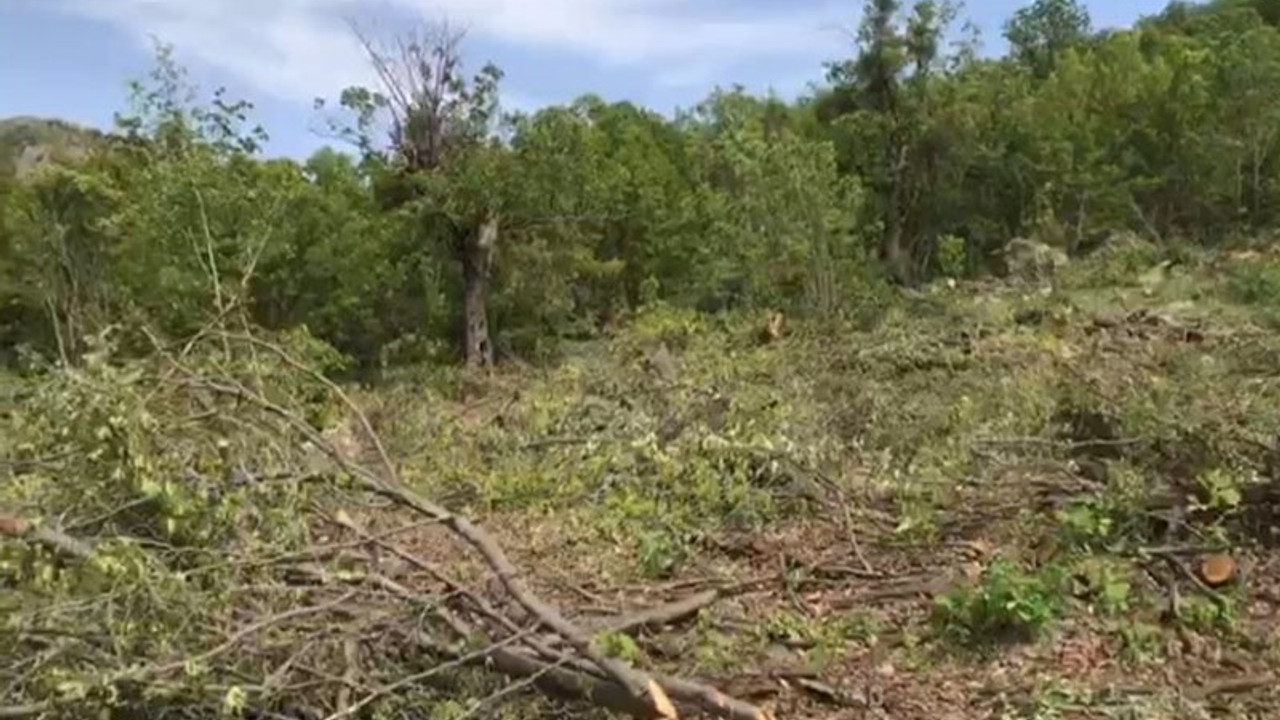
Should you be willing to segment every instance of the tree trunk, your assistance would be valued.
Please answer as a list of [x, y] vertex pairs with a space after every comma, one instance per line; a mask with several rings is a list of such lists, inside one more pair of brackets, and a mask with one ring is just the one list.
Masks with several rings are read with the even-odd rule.
[[895, 133], [891, 140], [896, 149], [891, 162], [890, 190], [885, 215], [885, 224], [881, 241], [881, 259], [887, 264], [893, 279], [902, 286], [910, 286], [912, 278], [911, 267], [911, 260], [904, 246], [903, 212], [905, 184], [905, 170], [907, 159], [907, 148], [899, 141]]
[[490, 340], [487, 313], [488, 290], [492, 257], [499, 229], [499, 221], [497, 215], [488, 215], [479, 220], [473, 228], [469, 229], [463, 246], [462, 259], [464, 290], [464, 323], [463, 354], [465, 365], [487, 367], [493, 364], [493, 349]]

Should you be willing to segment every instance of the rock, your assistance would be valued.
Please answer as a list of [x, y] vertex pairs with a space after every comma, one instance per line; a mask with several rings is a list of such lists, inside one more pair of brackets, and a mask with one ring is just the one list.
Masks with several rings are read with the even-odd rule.
[[1004, 257], [1009, 276], [1030, 281], [1040, 281], [1052, 279], [1058, 270], [1069, 262], [1067, 255], [1062, 251], [1043, 243], [1023, 238], [1014, 238], [1004, 246]]
[[646, 355], [644, 362], [645, 369], [655, 374], [664, 381], [670, 382], [676, 379], [677, 371], [676, 361], [665, 343], [661, 343], [656, 349]]
[[1156, 248], [1152, 242], [1131, 231], [1121, 231], [1110, 234], [1107, 238], [1099, 247], [1095, 254], [1106, 256], [1120, 255], [1131, 253], [1154, 252]]
[[0, 118], [0, 176], [11, 176], [20, 180], [28, 178], [41, 168], [60, 162], [76, 162], [82, 160], [103, 143], [103, 136], [99, 131], [52, 118], [24, 117]]

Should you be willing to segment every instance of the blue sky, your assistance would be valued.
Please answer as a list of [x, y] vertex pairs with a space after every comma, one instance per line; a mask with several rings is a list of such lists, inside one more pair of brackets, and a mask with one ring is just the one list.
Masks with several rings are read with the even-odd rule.
[[[271, 133], [270, 153], [303, 156], [329, 141], [315, 132], [323, 123], [312, 107], [314, 97], [335, 98], [344, 86], [373, 83], [368, 64], [343, 20], [353, 18], [378, 35], [388, 35], [419, 20], [446, 19], [468, 28], [464, 53], [471, 69], [490, 59], [504, 69], [503, 100], [506, 107], [525, 109], [566, 101], [591, 90], [611, 99], [631, 99], [663, 111], [694, 103], [717, 84], [741, 83], [753, 90], [774, 89], [789, 96], [822, 76], [821, 62], [848, 54], [861, 0], [359, 0], [0, 0], [0, 115], [54, 116], [104, 128], [126, 103], [125, 81], [143, 76], [152, 65], [151, 36], [173, 45], [178, 60], [203, 91], [225, 84], [231, 96], [255, 102], [255, 118]], [[1004, 20], [1029, 0], [970, 0], [961, 13], [981, 29], [986, 52], [1001, 52], [1000, 27]], [[1128, 26], [1138, 16], [1160, 11], [1167, 0], [1093, 0], [1088, 3], [1096, 27]]]

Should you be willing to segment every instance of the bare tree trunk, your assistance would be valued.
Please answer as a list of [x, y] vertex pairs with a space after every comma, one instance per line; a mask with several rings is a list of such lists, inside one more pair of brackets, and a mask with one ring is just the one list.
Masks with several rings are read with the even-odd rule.
[[462, 262], [464, 289], [464, 326], [463, 349], [464, 360], [467, 366], [490, 367], [493, 363], [493, 349], [490, 340], [487, 314], [488, 306], [488, 293], [492, 256], [499, 229], [499, 218], [495, 215], [488, 215], [479, 221], [475, 227], [469, 230], [463, 247]]
[[909, 286], [912, 280], [911, 259], [904, 245], [904, 229], [905, 179], [908, 149], [895, 130], [891, 136], [892, 148], [890, 158], [890, 191], [885, 216], [885, 225], [881, 242], [881, 258], [888, 266], [894, 280], [901, 285]]
[[910, 258], [903, 246], [904, 236], [900, 205], [901, 201], [901, 182], [895, 179], [890, 195], [888, 212], [886, 214], [886, 225], [882, 241], [882, 258], [888, 266], [895, 281], [905, 287], [911, 284]]

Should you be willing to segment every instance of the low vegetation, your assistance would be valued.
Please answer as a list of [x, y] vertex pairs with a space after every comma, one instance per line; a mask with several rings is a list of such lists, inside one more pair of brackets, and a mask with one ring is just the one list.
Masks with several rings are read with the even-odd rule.
[[[383, 87], [350, 89], [325, 116], [357, 152], [322, 151], [304, 162], [264, 158], [246, 106], [223, 96], [197, 105], [167, 48], [113, 131], [0, 180], [0, 465], [0, 718], [368, 718], [602, 716], [1001, 718], [1273, 717], [1280, 708], [1276, 614], [1280, 598], [1280, 256], [1275, 250], [1280, 33], [1265, 2], [1176, 5], [1128, 30], [1097, 34], [1070, 0], [1039, 0], [1010, 19], [1005, 59], [940, 50], [951, 7], [869, 2], [856, 56], [829, 66], [829, 84], [794, 104], [723, 90], [676, 119], [591, 96], [528, 116], [502, 117], [494, 103], [501, 70], [462, 73], [459, 37], [440, 27], [387, 43], [362, 35]], [[401, 76], [389, 52], [425, 59]]]

